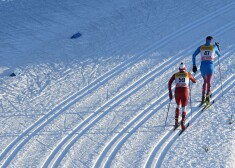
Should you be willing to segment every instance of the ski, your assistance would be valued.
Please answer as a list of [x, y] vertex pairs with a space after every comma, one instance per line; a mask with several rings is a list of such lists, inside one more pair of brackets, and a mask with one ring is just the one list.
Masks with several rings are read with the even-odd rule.
[[216, 102], [215, 101], [214, 99], [213, 101], [208, 104], [205, 105], [201, 110], [201, 112], [205, 111], [207, 109]]
[[[204, 102], [200, 101], [202, 103], [200, 103], [199, 107], [203, 106], [202, 105], [206, 103], [206, 101], [202, 101]], [[210, 99], [212, 96], [212, 92], [210, 95]]]
[[179, 136], [189, 127], [189, 123], [188, 123], [185, 129], [180, 131]]
[[201, 102], [199, 106], [200, 107], [206, 102]]
[[212, 105], [210, 104], [206, 104], [202, 109], [201, 111], [203, 112], [204, 111], [210, 107]]

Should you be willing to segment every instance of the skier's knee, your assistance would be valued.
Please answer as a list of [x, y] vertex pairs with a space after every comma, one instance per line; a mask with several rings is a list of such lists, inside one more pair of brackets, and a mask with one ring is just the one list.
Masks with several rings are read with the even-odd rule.
[[183, 108], [182, 106], [182, 111], [185, 112], [186, 112], [186, 106], [184, 106]]

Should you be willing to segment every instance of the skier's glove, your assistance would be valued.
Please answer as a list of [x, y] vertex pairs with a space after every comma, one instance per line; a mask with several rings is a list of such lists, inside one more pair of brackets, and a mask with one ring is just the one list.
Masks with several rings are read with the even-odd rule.
[[195, 74], [197, 72], [197, 68], [196, 65], [194, 65], [192, 70]]
[[169, 98], [171, 101], [173, 97], [172, 92], [169, 92]]

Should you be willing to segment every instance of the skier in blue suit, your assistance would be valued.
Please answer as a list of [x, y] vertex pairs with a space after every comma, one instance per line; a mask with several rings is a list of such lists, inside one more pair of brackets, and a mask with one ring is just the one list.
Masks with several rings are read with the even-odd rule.
[[204, 81], [202, 91], [202, 103], [206, 102], [208, 105], [210, 101], [211, 89], [212, 82], [212, 78], [214, 71], [214, 66], [213, 62], [214, 62], [215, 55], [221, 56], [221, 54], [217, 46], [212, 44], [213, 38], [212, 36], [208, 36], [207, 38], [206, 36], [206, 42], [205, 44], [198, 47], [192, 56], [193, 68], [193, 72], [196, 73], [197, 71], [196, 61], [196, 57], [200, 52], [201, 58], [201, 67], [200, 65], [201, 76], [203, 77]]

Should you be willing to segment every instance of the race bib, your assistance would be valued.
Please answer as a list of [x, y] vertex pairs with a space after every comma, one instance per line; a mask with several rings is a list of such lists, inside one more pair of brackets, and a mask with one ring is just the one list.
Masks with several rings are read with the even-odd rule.
[[179, 72], [175, 74], [175, 79], [176, 87], [188, 87], [189, 81], [189, 76], [187, 72], [182, 73], [180, 72]]
[[205, 61], [208, 60], [213, 61], [215, 56], [214, 47], [212, 45], [208, 46], [203, 45], [203, 46], [200, 47], [201, 61]]

